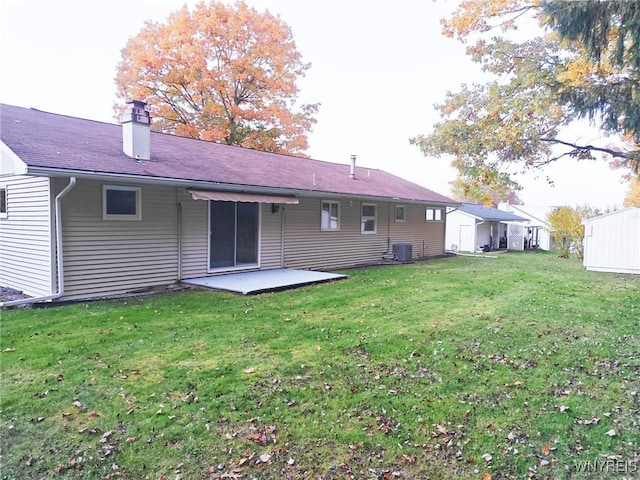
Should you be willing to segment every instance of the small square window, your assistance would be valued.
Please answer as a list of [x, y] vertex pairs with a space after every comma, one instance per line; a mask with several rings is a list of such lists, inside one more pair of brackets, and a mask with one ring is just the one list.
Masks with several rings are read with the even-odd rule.
[[395, 222], [406, 222], [406, 207], [403, 205], [396, 205], [395, 208]]
[[7, 187], [5, 186], [1, 186], [0, 189], [0, 218], [7, 218], [8, 211], [7, 194]]
[[366, 234], [376, 234], [376, 204], [364, 204], [363, 202], [361, 210], [361, 233]]
[[427, 208], [426, 211], [426, 221], [434, 221], [438, 222], [443, 220], [442, 209], [440, 208]]
[[331, 201], [324, 201], [324, 199], [321, 203], [321, 230], [326, 231], [338, 231], [340, 228], [340, 206], [339, 202]]
[[141, 220], [141, 190], [139, 187], [107, 186], [103, 186], [103, 219], [108, 220]]

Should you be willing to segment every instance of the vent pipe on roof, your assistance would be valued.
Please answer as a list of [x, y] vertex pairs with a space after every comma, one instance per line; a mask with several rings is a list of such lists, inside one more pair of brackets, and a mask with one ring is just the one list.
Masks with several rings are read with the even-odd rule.
[[146, 103], [141, 101], [134, 100], [128, 102], [125, 112], [121, 118], [122, 129], [123, 133], [123, 150], [126, 155], [138, 161], [145, 160], [150, 160], [150, 135], [151, 117], [148, 111], [145, 109]]
[[351, 160], [350, 177], [351, 179], [355, 179], [356, 158], [356, 155], [351, 155]]

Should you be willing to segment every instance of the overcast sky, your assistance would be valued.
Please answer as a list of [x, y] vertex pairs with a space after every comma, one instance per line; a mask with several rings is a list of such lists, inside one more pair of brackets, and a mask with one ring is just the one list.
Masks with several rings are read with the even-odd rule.
[[[316, 126], [311, 134], [309, 155], [313, 158], [347, 164], [352, 153], [358, 156], [358, 165], [383, 169], [443, 194], [450, 194], [450, 181], [456, 176], [447, 159], [424, 158], [418, 148], [409, 144], [409, 138], [428, 131], [439, 118], [433, 105], [442, 101], [447, 90], [457, 90], [460, 85], [478, 79], [478, 69], [464, 54], [464, 46], [440, 35], [440, 20], [454, 9], [456, 2], [441, 0], [246, 0], [259, 11], [267, 10], [277, 15], [292, 28], [298, 50], [312, 66], [300, 83], [301, 103], [321, 103]], [[164, 22], [168, 14], [193, 1], [175, 0], [0, 0], [0, 102], [114, 123], [115, 69], [127, 40], [139, 32], [145, 20]], [[612, 171], [602, 162], [579, 162], [564, 160], [537, 174], [531, 173], [517, 178], [526, 187], [519, 195], [529, 205], [566, 205], [587, 204], [600, 207], [621, 205], [627, 189], [620, 181], [621, 173]], [[568, 141], [598, 142], [598, 134], [584, 127], [569, 133]], [[552, 189], [544, 179], [548, 176], [555, 181]]]

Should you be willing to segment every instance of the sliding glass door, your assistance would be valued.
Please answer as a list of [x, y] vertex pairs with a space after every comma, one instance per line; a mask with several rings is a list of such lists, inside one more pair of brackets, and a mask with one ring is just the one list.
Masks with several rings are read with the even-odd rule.
[[210, 208], [209, 229], [210, 238], [209, 247], [209, 269], [228, 269], [258, 266], [258, 256], [260, 207], [260, 203], [254, 203], [219, 201], [209, 201]]

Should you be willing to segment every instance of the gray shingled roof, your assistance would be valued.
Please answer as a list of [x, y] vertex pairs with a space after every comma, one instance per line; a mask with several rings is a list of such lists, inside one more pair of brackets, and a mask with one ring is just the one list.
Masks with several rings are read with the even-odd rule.
[[72, 172], [87, 172], [110, 175], [140, 176], [155, 179], [174, 179], [195, 182], [212, 182], [241, 187], [267, 187], [274, 192], [325, 192], [329, 193], [456, 205], [454, 200], [381, 170], [358, 166], [355, 179], [349, 178], [350, 166], [346, 165], [260, 151], [154, 132], [151, 133], [151, 161], [136, 162], [122, 152], [122, 126], [1, 104], [1, 140], [32, 170], [52, 169], [62, 174]]
[[503, 222], [512, 221], [527, 221], [527, 219], [498, 209], [475, 204], [464, 204], [458, 208], [459, 210], [479, 218], [486, 221], [499, 221]]

